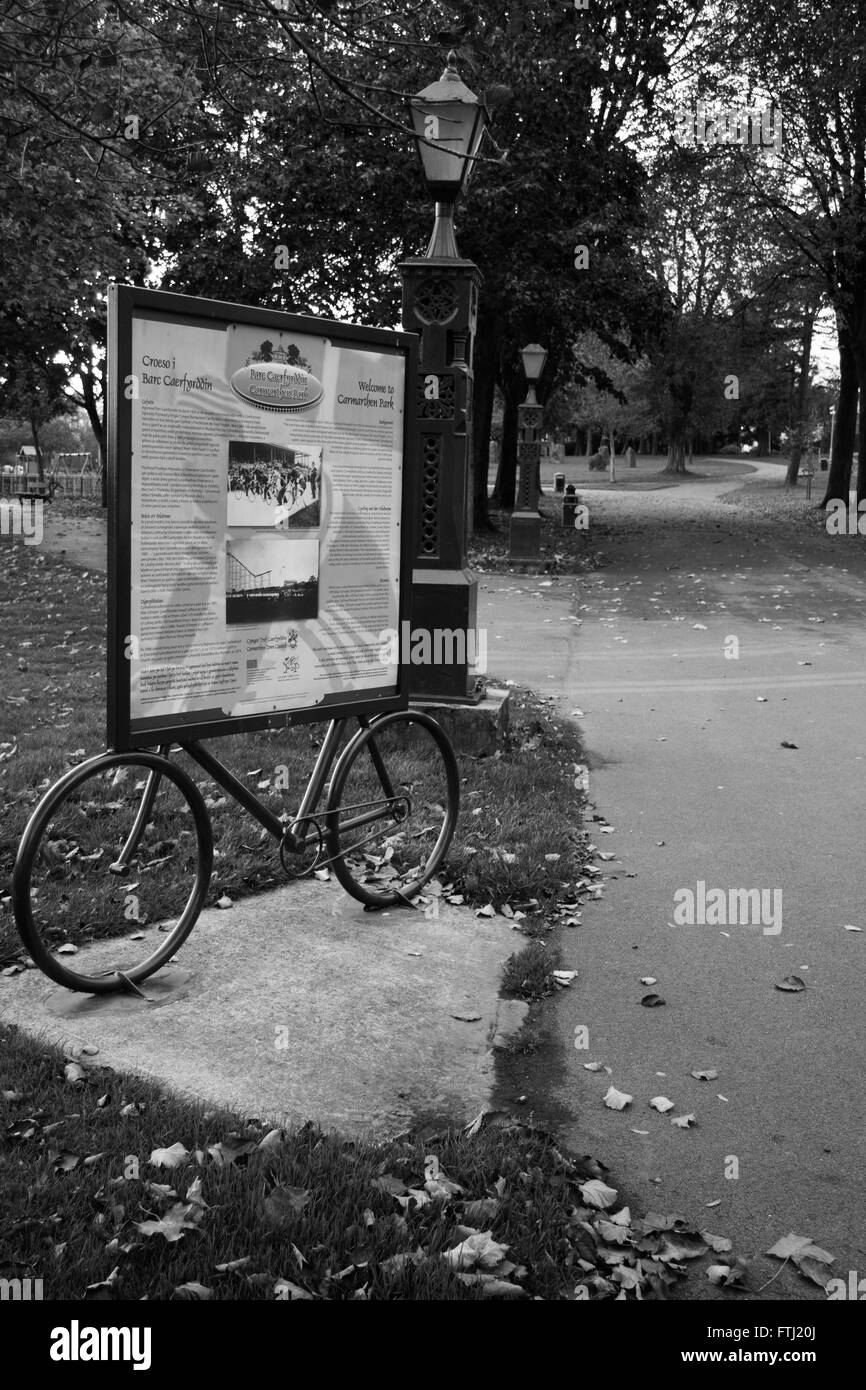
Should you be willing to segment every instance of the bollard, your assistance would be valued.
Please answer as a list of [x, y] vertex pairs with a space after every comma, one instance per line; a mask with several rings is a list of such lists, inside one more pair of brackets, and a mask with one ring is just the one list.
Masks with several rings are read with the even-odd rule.
[[555, 493], [563, 493], [565, 485], [565, 475], [561, 472], [556, 472], [554, 475], [554, 489]]
[[573, 484], [568, 484], [565, 490], [562, 505], [562, 525], [566, 527], [573, 528], [574, 526], [576, 510], [579, 504], [579, 500], [576, 495], [576, 491]]

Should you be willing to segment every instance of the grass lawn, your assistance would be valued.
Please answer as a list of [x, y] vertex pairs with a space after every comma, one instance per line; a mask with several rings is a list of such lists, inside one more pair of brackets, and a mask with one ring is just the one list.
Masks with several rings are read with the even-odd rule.
[[549, 1134], [496, 1112], [463, 1129], [427, 1129], [376, 1146], [320, 1132], [310, 1124], [288, 1134], [263, 1122], [164, 1094], [148, 1081], [100, 1067], [98, 1055], [71, 1057], [0, 1024], [0, 1277], [41, 1280], [44, 1299], [414, 1300], [665, 1298], [682, 1271], [682, 1247], [710, 1246], [674, 1217], [633, 1219], [596, 1159], [565, 1157]]
[[[0, 652], [6, 676], [0, 700], [0, 965], [8, 966], [21, 958], [6, 887], [23, 826], [41, 795], [66, 769], [105, 748], [105, 575], [81, 570], [14, 537], [0, 540]], [[560, 899], [573, 899], [587, 883], [582, 871], [590, 855], [582, 825], [584, 802], [578, 771], [584, 757], [576, 729], [552, 717], [549, 704], [526, 691], [514, 691], [512, 729], [506, 746], [493, 757], [461, 757], [461, 814], [448, 859], [439, 876], [444, 890], [477, 907], [515, 912], [523, 928], [543, 932], [549, 910]], [[207, 905], [226, 894], [234, 900], [285, 881], [276, 844], [183, 754], [177, 754], [208, 800], [218, 854]], [[277, 813], [293, 813], [320, 742], [321, 726], [306, 726], [288, 734], [264, 732], [215, 741], [215, 750], [234, 772], [254, 786]], [[291, 791], [275, 789], [278, 781]]]
[[[592, 1159], [572, 1161], [560, 1154], [550, 1136], [507, 1117], [487, 1117], [476, 1133], [441, 1129], [374, 1146], [317, 1131], [272, 1132], [262, 1120], [213, 1110], [99, 1065], [98, 1056], [69, 1056], [0, 1024], [0, 1242], [3, 1278], [41, 1278], [46, 1298], [433, 1299], [616, 1297], [622, 1287], [661, 1297], [676, 1276], [651, 1255], [663, 1237], [635, 1228], [630, 1276], [611, 1278], [599, 1229], [607, 1208], [592, 1204], [605, 1169]], [[583, 754], [575, 728], [552, 717], [550, 702], [516, 689], [509, 740], [494, 757], [461, 757], [461, 815], [449, 857], [439, 876], [443, 890], [485, 912], [501, 911], [532, 939], [508, 961], [502, 984], [508, 991], [535, 1000], [550, 992], [557, 952], [541, 939], [593, 889], [581, 773]], [[25, 820], [44, 790], [70, 766], [105, 747], [105, 577], [5, 537], [0, 545], [0, 645], [6, 677], [0, 696], [0, 963], [9, 970], [24, 963], [5, 887]], [[209, 903], [226, 893], [236, 899], [283, 881], [276, 846], [190, 763], [188, 767], [210, 801], [218, 851]], [[260, 786], [286, 765], [293, 789], [310, 770], [320, 734], [311, 726], [283, 738], [278, 734], [243, 735], [220, 742], [219, 754], [239, 775], [253, 780], [278, 811], [295, 807], [288, 793]], [[600, 1199], [612, 1210], [617, 1197], [606, 1187]]]

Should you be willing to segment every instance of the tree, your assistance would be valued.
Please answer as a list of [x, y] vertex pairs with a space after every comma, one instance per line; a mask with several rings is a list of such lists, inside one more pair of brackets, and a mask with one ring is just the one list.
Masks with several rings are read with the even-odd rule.
[[[833, 452], [823, 506], [833, 499], [848, 503], [857, 400], [866, 393], [866, 12], [844, 0], [831, 0], [819, 7], [793, 6], [782, 10], [758, 0], [726, 0], [718, 9], [720, 50], [722, 28], [726, 50], [730, 45], [732, 32], [743, 70], [784, 110], [785, 139], [779, 162], [783, 177], [755, 183], [755, 195], [775, 227], [793, 242], [821, 275], [836, 316], [841, 381]], [[866, 412], [861, 411], [859, 446], [860, 458], [866, 457]], [[866, 469], [858, 469], [857, 501], [866, 496]]]

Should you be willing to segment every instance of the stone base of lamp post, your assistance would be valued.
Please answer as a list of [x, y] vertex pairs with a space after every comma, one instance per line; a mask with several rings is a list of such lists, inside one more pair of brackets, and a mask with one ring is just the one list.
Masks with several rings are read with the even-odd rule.
[[540, 554], [541, 520], [537, 511], [520, 511], [512, 513], [509, 530], [509, 559], [515, 562], [538, 561]]
[[411, 662], [410, 692], [414, 703], [416, 698], [447, 703], [473, 703], [480, 698], [481, 690], [473, 667], [484, 652], [477, 630], [477, 608], [478, 580], [470, 569], [414, 569], [411, 620], [412, 632], [418, 634], [418, 659]]

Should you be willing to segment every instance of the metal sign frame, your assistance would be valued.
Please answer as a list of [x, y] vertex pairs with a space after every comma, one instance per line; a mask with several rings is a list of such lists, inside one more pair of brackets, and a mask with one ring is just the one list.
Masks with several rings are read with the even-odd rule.
[[334, 692], [312, 707], [228, 716], [218, 708], [163, 715], [132, 721], [130, 707], [130, 664], [126, 656], [131, 621], [132, 573], [132, 401], [126, 398], [125, 383], [133, 375], [132, 328], [134, 317], [207, 328], [223, 323], [254, 326], [267, 332], [312, 335], [371, 351], [390, 351], [403, 359], [402, 494], [400, 500], [400, 545], [397, 632], [410, 618], [416, 517], [413, 502], [418, 484], [418, 441], [414, 397], [418, 373], [418, 335], [165, 292], [113, 284], [108, 295], [108, 388], [107, 431], [108, 548], [107, 733], [109, 747], [118, 750], [153, 747], [263, 729], [278, 729], [335, 718], [366, 717], [409, 707], [409, 672], [402, 643], [398, 644], [397, 681], [379, 688]]

